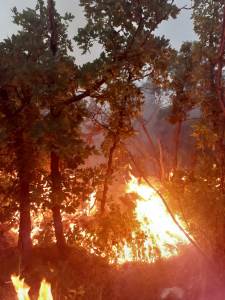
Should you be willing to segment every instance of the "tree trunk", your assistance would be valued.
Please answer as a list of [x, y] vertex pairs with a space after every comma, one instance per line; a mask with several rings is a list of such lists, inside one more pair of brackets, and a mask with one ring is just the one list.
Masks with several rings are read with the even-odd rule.
[[65, 247], [66, 243], [65, 242], [65, 238], [63, 232], [63, 226], [61, 214], [60, 209], [60, 207], [56, 205], [52, 208], [53, 218], [54, 226], [55, 230], [55, 234], [57, 243], [57, 246], [60, 251], [63, 251]]
[[19, 228], [19, 236], [18, 245], [21, 252], [21, 260], [22, 268], [26, 268], [30, 263], [31, 252], [32, 248], [31, 233], [31, 227], [30, 204], [30, 196], [31, 170], [31, 164], [29, 163], [30, 159], [31, 151], [30, 145], [24, 141], [23, 134], [22, 130], [17, 132], [16, 143], [16, 152], [18, 173], [19, 191], [18, 190], [19, 206], [20, 219]]
[[30, 264], [30, 260], [32, 247], [31, 234], [31, 227], [30, 206], [29, 185], [29, 180], [25, 179], [22, 178], [24, 174], [20, 174], [19, 177], [19, 210], [20, 214], [19, 235], [19, 240], [18, 244], [21, 252], [21, 259], [22, 267], [25, 268]]
[[113, 172], [112, 166], [113, 160], [113, 155], [117, 146], [118, 140], [117, 142], [117, 137], [114, 137], [114, 140], [109, 152], [108, 162], [107, 164], [107, 168], [104, 181], [103, 191], [101, 203], [101, 214], [103, 214], [105, 210], [105, 205], [107, 200], [107, 196], [109, 184], [109, 180]]
[[[66, 243], [63, 231], [63, 227], [62, 218], [61, 214], [60, 207], [62, 200], [62, 189], [61, 176], [59, 166], [59, 160], [60, 160], [58, 155], [55, 151], [51, 151], [51, 177], [52, 185], [51, 189], [52, 197], [52, 206], [53, 220], [55, 232], [56, 241], [59, 251], [63, 254], [66, 244]], [[48, 7], [49, 29], [51, 35], [50, 38], [50, 49], [52, 53], [53, 57], [55, 57], [57, 52], [58, 47], [57, 32], [57, 25], [54, 18], [55, 10], [55, 4], [53, 0], [48, 0]], [[57, 117], [52, 109], [51, 111], [53, 118]]]
[[57, 246], [61, 253], [62, 252], [63, 252], [65, 248], [66, 243], [63, 231], [63, 226], [61, 214], [60, 207], [62, 200], [62, 189], [61, 176], [59, 168], [59, 158], [58, 154], [54, 151], [52, 151], [51, 154], [51, 189], [52, 209], [54, 226], [56, 239]]

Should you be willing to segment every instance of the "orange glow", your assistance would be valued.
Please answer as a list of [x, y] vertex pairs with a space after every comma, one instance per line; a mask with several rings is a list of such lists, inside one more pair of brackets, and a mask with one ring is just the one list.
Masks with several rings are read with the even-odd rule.
[[[141, 260], [142, 261], [150, 262], [155, 260], [155, 258], [151, 251], [154, 246], [158, 251], [161, 257], [170, 257], [178, 254], [179, 245], [184, 244], [188, 244], [188, 240], [183, 233], [177, 226], [172, 219], [159, 195], [150, 187], [144, 183], [139, 183], [137, 178], [131, 175], [131, 178], [127, 185], [127, 193], [136, 193], [137, 196], [135, 212], [137, 220], [140, 224], [140, 228], [146, 237], [143, 246], [141, 257], [136, 258], [133, 249], [129, 245], [125, 244], [123, 251], [119, 256], [119, 263], [123, 263], [127, 261]], [[175, 216], [178, 221], [182, 224], [178, 216]]]
[[[18, 276], [13, 275], [12, 274], [11, 279], [17, 295], [17, 299], [20, 300], [30, 300], [29, 293], [30, 288], [24, 281], [24, 279], [20, 279], [20, 277]], [[53, 297], [51, 291], [51, 286], [49, 283], [48, 284], [44, 278], [41, 283], [40, 289], [39, 292], [38, 300], [53, 300]]]
[[[109, 262], [122, 264], [129, 261], [153, 262], [159, 257], [167, 258], [179, 254], [180, 245], [188, 244], [189, 242], [184, 234], [177, 226], [172, 219], [160, 197], [153, 188], [143, 182], [139, 182], [134, 176], [130, 175], [130, 179], [125, 188], [126, 194], [135, 193], [136, 197], [134, 213], [136, 220], [138, 221], [140, 230], [131, 232], [131, 238], [129, 241], [123, 240], [118, 246], [112, 245], [112, 257], [109, 257]], [[88, 231], [87, 224], [91, 227], [98, 223], [98, 204], [96, 200], [96, 192], [92, 192], [89, 196], [86, 201], [81, 203], [74, 214], [69, 214], [62, 212], [62, 218], [65, 226], [70, 232], [76, 228], [79, 232], [79, 246], [84, 248], [91, 253], [104, 257], [108, 256], [102, 250], [101, 254], [96, 247], [95, 242], [98, 238], [96, 233]], [[34, 244], [39, 243], [37, 238], [42, 229], [45, 218], [51, 221], [51, 212], [46, 210], [45, 214], [39, 209], [37, 214], [32, 213], [33, 227], [31, 236]], [[178, 222], [184, 227], [178, 215], [174, 215]], [[18, 227], [12, 229], [16, 234], [18, 231]], [[55, 241], [53, 236], [52, 241]]]

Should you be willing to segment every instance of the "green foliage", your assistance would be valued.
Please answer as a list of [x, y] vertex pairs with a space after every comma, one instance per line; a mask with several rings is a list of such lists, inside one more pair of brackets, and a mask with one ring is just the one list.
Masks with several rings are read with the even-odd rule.
[[218, 56], [221, 40], [221, 30], [223, 21], [224, 1], [218, 1], [194, 0], [193, 19], [195, 32], [197, 33], [199, 40], [192, 43], [184, 43], [176, 56], [175, 63], [171, 64], [171, 68], [172, 106], [171, 122], [185, 121], [192, 109], [198, 112], [197, 117], [197, 121], [193, 121], [191, 134], [194, 139], [193, 164], [186, 170], [177, 170], [168, 185], [171, 196], [171, 202], [176, 210], [184, 221], [184, 225], [187, 231], [192, 235], [203, 250], [208, 256], [217, 257], [217, 263], [222, 268], [224, 256], [224, 159], [224, 117], [219, 103], [217, 87], [217, 66]]
[[[187, 231], [191, 233], [191, 234], [203, 250], [205, 251], [206, 255], [214, 258], [223, 257], [224, 249], [224, 241], [223, 237], [224, 223], [224, 194], [221, 193], [220, 180], [218, 167], [210, 165], [210, 160], [207, 165], [204, 159], [204, 165], [199, 165], [199, 171], [194, 176], [189, 172], [184, 173], [180, 176], [175, 174], [172, 180], [168, 186], [170, 193], [171, 201], [173, 204], [174, 210], [180, 214], [183, 224]], [[216, 263], [220, 265], [221, 261], [218, 259]], [[202, 175], [204, 171], [204, 178]]]
[[[75, 168], [84, 163], [85, 159], [91, 154], [94, 148], [85, 144], [82, 137], [81, 124], [87, 114], [85, 103], [79, 103], [71, 107], [67, 107], [59, 114], [58, 107], [69, 95], [73, 94], [76, 87], [76, 79], [77, 69], [73, 57], [68, 55], [68, 51], [72, 50], [67, 34], [68, 23], [73, 19], [69, 13], [62, 17], [56, 12], [54, 16], [57, 26], [57, 40], [58, 44], [57, 55], [53, 58], [50, 48], [50, 33], [47, 8], [41, 0], [34, 9], [27, 9], [19, 13], [15, 7], [13, 11], [15, 24], [21, 27], [18, 33], [0, 43], [0, 51], [2, 58], [0, 65], [1, 74], [0, 81], [1, 96], [0, 111], [1, 124], [0, 133], [5, 143], [1, 143], [1, 150], [4, 154], [9, 153], [10, 155], [1, 166], [4, 171], [8, 164], [12, 167], [11, 171], [17, 175], [19, 167], [16, 160], [18, 149], [18, 134], [23, 142], [23, 156], [21, 160], [25, 161], [33, 186], [31, 192], [32, 201], [39, 205], [42, 200], [48, 201], [48, 196], [41, 191], [46, 180], [46, 168], [49, 161], [47, 157], [50, 151], [54, 149], [66, 163]], [[11, 201], [17, 201], [16, 194], [16, 188], [10, 196]], [[3, 198], [6, 192], [2, 190]]]
[[117, 262], [123, 253], [125, 244], [131, 247], [135, 246], [133, 254], [135, 258], [138, 244], [140, 247], [145, 237], [140, 233], [139, 224], [136, 219], [134, 212], [134, 203], [129, 196], [124, 196], [123, 201], [125, 201], [125, 197], [133, 204], [128, 207], [123, 207], [120, 202], [117, 201], [117, 205], [111, 198], [111, 202], [108, 206], [108, 212], [103, 216], [99, 216], [97, 215], [92, 218], [86, 219], [84, 218], [80, 220], [68, 234], [69, 242], [72, 245], [83, 246], [91, 253], [93, 253], [98, 256], [104, 257], [109, 262]]
[[111, 1], [88, 1], [82, 0], [80, 5], [84, 7], [86, 17], [88, 22], [85, 28], [79, 30], [79, 34], [76, 39], [85, 52], [93, 45], [93, 42], [97, 40], [104, 48], [106, 52], [113, 54], [116, 52], [122, 52], [128, 45], [133, 43], [134, 35], [139, 34], [135, 43], [135, 47], [140, 46], [143, 42], [145, 37], [147, 39], [152, 39], [152, 33], [158, 26], [162, 19], [167, 19], [171, 16], [176, 18], [178, 11], [176, 6], [169, 3], [169, 1], [152, 1], [147, 3], [146, 1], [126, 1], [122, 0], [117, 2]]
[[[175, 18], [178, 13], [177, 7], [172, 2], [165, 0], [147, 1], [81, 1], [81, 5], [84, 9], [87, 23], [78, 33], [76, 40], [85, 53], [90, 50], [94, 42], [98, 42], [102, 47], [102, 52], [96, 60], [79, 68], [75, 65], [75, 60], [70, 54], [72, 47], [67, 35], [68, 24], [73, 18], [69, 13], [61, 17], [54, 8], [53, 12], [56, 44], [55, 55], [52, 46], [53, 33], [50, 22], [48, 9], [43, 0], [38, 0], [35, 9], [27, 9], [20, 12], [14, 7], [14, 23], [20, 27], [18, 33], [0, 43], [0, 54], [2, 58], [0, 64], [0, 137], [5, 141], [0, 150], [9, 154], [8, 162], [2, 165], [4, 172], [8, 163], [12, 166], [11, 175], [14, 171], [18, 179], [24, 178], [29, 181], [29, 195], [34, 213], [52, 208], [49, 172], [49, 154], [52, 150], [59, 156], [61, 176], [60, 180], [62, 192], [58, 197], [62, 213], [74, 217], [80, 207], [93, 191], [102, 192], [102, 186], [105, 179], [113, 182], [113, 171], [127, 168], [127, 158], [124, 151], [124, 141], [134, 134], [133, 121], [139, 114], [143, 100], [143, 93], [136, 81], [141, 80], [150, 75], [152, 80], [160, 84], [168, 77], [168, 65], [174, 52], [169, 45], [169, 41], [162, 37], [157, 37], [154, 32], [161, 22], [171, 17]], [[139, 225], [135, 219], [133, 209], [124, 212], [114, 203], [110, 203], [110, 214], [99, 218], [96, 226], [89, 228], [91, 238], [86, 243], [87, 247], [95, 247], [97, 253], [112, 253], [112, 247], [122, 248], [126, 239], [134, 244], [131, 232], [135, 231], [139, 246], [144, 238], [138, 230]], [[85, 166], [86, 159], [94, 152], [94, 147], [87, 144], [84, 139], [84, 129], [86, 120], [92, 115], [90, 102], [94, 102], [101, 111], [96, 120], [105, 130], [101, 151], [107, 158], [111, 156], [111, 162], [105, 175], [106, 166], [100, 165], [91, 169]], [[46, 230], [41, 230], [39, 243], [45, 244], [53, 238], [51, 222], [45, 220]], [[75, 238], [81, 245], [82, 237], [79, 231], [83, 229], [77, 226]], [[15, 190], [10, 200], [13, 204], [18, 203]], [[74, 232], [71, 239], [74, 243]], [[97, 199], [102, 198], [97, 194]]]
[[[171, 50], [166, 39], [155, 36], [154, 31], [162, 21], [171, 17], [175, 18], [178, 12], [177, 7], [168, 1], [153, 1], [149, 2], [143, 1], [128, 1], [124, 0], [118, 1], [85, 1], [80, 2], [84, 10], [87, 21], [86, 27], [78, 29], [78, 34], [75, 39], [80, 47], [85, 53], [90, 50], [95, 42], [99, 43], [102, 47], [102, 52], [99, 58], [92, 65], [97, 72], [92, 73], [95, 77], [104, 75], [106, 70], [107, 77], [115, 77], [121, 71], [127, 70], [131, 78], [141, 79], [149, 72], [154, 79], [159, 79], [160, 75], [167, 72], [168, 60], [171, 54]], [[98, 64], [100, 69], [95, 69]]]
[[175, 123], [179, 121], [183, 121], [186, 119], [188, 111], [195, 105], [196, 99], [192, 96], [194, 81], [193, 83], [192, 72], [194, 66], [192, 53], [193, 45], [189, 42], [185, 42], [181, 47], [180, 51], [173, 58], [170, 68], [171, 84], [170, 82], [169, 86], [173, 93], [171, 97], [172, 103], [172, 110], [170, 118], [170, 123]]

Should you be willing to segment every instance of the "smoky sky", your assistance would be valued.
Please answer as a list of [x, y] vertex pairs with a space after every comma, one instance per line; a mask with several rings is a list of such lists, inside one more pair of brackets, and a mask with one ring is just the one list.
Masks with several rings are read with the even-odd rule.
[[[164, 21], [156, 31], [158, 35], [163, 35], [171, 41], [171, 45], [177, 49], [181, 46], [182, 42], [189, 40], [190, 41], [197, 39], [193, 31], [193, 26], [191, 18], [191, 10], [183, 10], [175, 20], [171, 19], [168, 21]], [[12, 13], [11, 9], [15, 6], [20, 10], [29, 7], [33, 8], [35, 6], [36, 0], [0, 0], [0, 40], [10, 36], [17, 31], [18, 28], [12, 22]], [[71, 38], [77, 33], [77, 28], [85, 25], [85, 20], [82, 9], [79, 5], [79, 0], [56, 0], [56, 6], [60, 13], [71, 12], [75, 17], [73, 22], [69, 28], [69, 34]], [[85, 56], [81, 55], [81, 51], [74, 44], [74, 54], [76, 58], [76, 61], [79, 65], [92, 60], [98, 55], [101, 50], [100, 46], [95, 45], [91, 53], [86, 54]], [[189, 0], [175, 0], [176, 3], [179, 7], [183, 7], [185, 5], [190, 5], [191, 1]]]

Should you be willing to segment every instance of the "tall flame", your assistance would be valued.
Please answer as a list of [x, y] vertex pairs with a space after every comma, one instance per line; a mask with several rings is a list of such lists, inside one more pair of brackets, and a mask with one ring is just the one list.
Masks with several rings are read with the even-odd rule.
[[44, 278], [41, 283], [41, 286], [40, 287], [38, 300], [53, 300], [53, 297], [51, 291], [51, 285], [47, 282], [46, 281]]
[[[182, 231], [177, 226], [172, 219], [165, 206], [162, 200], [155, 190], [145, 183], [139, 183], [137, 178], [131, 175], [130, 180], [127, 185], [127, 193], [136, 193], [137, 196], [135, 212], [136, 218], [140, 224], [140, 229], [145, 235], [145, 239], [142, 251], [142, 257], [136, 258], [134, 257], [132, 249], [126, 243], [118, 261], [122, 263], [127, 261], [140, 260], [149, 262], [154, 261], [155, 257], [152, 253], [153, 244], [159, 251], [161, 257], [169, 257], [178, 254], [178, 246], [182, 244], [188, 244], [188, 240]], [[179, 223], [182, 223], [178, 216], [175, 216]]]
[[17, 294], [17, 296], [18, 300], [30, 300], [29, 296], [28, 292], [29, 294], [30, 287], [25, 284], [24, 279], [20, 279], [20, 277], [18, 276], [12, 275], [11, 278], [13, 285]]
[[[17, 299], [20, 300], [30, 300], [29, 293], [30, 288], [24, 281], [24, 279], [21, 279], [20, 276], [11, 275], [11, 279], [17, 295]], [[53, 298], [51, 290], [51, 286], [44, 278], [41, 283], [40, 289], [39, 292], [38, 300], [53, 300]]]

